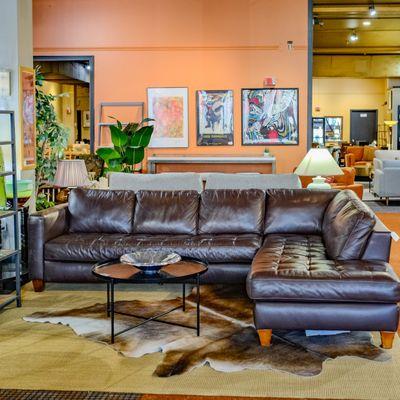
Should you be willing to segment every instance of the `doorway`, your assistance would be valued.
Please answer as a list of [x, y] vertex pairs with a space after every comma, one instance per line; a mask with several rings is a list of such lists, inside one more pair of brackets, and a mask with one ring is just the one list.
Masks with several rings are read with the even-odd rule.
[[67, 127], [70, 132], [69, 144], [65, 155], [71, 154], [71, 157], [80, 152], [89, 153], [94, 153], [94, 134], [95, 130], [94, 125], [94, 56], [34, 56], [34, 67], [39, 66], [42, 75], [44, 76], [45, 88], [50, 94], [56, 95], [57, 100], [54, 105], [57, 114], [61, 123]]
[[378, 110], [350, 110], [350, 141], [359, 145], [367, 145], [377, 140], [378, 122]]

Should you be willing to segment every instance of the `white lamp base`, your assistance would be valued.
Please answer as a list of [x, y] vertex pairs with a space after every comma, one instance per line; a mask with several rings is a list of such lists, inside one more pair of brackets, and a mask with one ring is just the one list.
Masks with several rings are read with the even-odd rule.
[[331, 189], [331, 185], [328, 183], [327, 183], [325, 178], [320, 176], [318, 176], [313, 178], [313, 182], [308, 185], [307, 188], [310, 189], [318, 190], [323, 189]]

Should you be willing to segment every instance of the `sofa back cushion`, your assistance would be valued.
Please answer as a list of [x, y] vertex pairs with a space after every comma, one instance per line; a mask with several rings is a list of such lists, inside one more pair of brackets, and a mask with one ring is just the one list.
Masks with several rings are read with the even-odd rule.
[[364, 146], [348, 146], [346, 152], [352, 154], [353, 154], [355, 158], [354, 161], [361, 161], [363, 158], [364, 150]]
[[276, 190], [272, 189], [266, 191], [266, 209], [264, 234], [273, 234], [277, 233], [281, 234], [290, 233], [313, 234], [321, 234], [322, 230], [322, 225], [325, 211], [328, 205], [337, 193], [335, 190], [311, 190], [307, 189], [281, 190]]
[[374, 213], [351, 191], [345, 190], [338, 193], [331, 202], [327, 208], [324, 218], [322, 231], [328, 257], [332, 259], [343, 260], [360, 259], [363, 253], [369, 237], [374, 227], [376, 221]]
[[199, 195], [197, 191], [188, 190], [190, 191], [139, 191], [136, 195], [136, 204], [134, 222], [134, 233], [147, 234], [187, 234], [192, 235], [196, 234], [197, 227], [199, 200]]
[[264, 191], [257, 189], [248, 189], [244, 190], [236, 189], [221, 189], [219, 190], [205, 190], [201, 195], [199, 225], [199, 233], [204, 234], [218, 234], [231, 233], [235, 234], [250, 233], [261, 234], [265, 209], [265, 195]]
[[132, 231], [135, 202], [135, 193], [130, 191], [93, 190], [79, 189], [73, 189], [69, 195], [68, 208], [70, 219], [70, 232], [116, 233], [131, 233]]
[[400, 150], [376, 150], [375, 153], [375, 158], [377, 158], [383, 160], [400, 160]]
[[364, 146], [363, 157], [362, 161], [367, 161], [372, 162], [375, 156], [375, 152], [377, 149], [377, 147], [373, 146]]
[[207, 175], [205, 189], [260, 189], [260, 190], [284, 188], [289, 189], [301, 188], [301, 184], [298, 176], [294, 174], [270, 174], [248, 173], [211, 173]]
[[168, 173], [146, 174], [131, 174], [115, 172], [111, 172], [109, 175], [109, 188], [115, 190], [131, 190], [135, 192], [142, 190], [164, 191], [169, 190], [194, 190], [200, 192], [203, 190], [203, 183], [200, 174], [188, 172], [186, 173]]

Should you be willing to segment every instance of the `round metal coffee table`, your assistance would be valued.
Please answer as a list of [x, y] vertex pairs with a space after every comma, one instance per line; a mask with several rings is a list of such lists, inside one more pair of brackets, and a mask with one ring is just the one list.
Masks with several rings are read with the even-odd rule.
[[[118, 260], [107, 262], [100, 262], [94, 265], [92, 272], [95, 276], [103, 280], [107, 283], [107, 315], [111, 320], [111, 343], [114, 343], [115, 337], [144, 324], [151, 321], [155, 321], [184, 327], [196, 330], [197, 336], [200, 336], [200, 276], [208, 270], [206, 263], [194, 259], [184, 258], [180, 262], [162, 267], [158, 272], [151, 274], [147, 274], [138, 268], [132, 265], [122, 263]], [[158, 284], [171, 283], [182, 284], [182, 304], [162, 313], [147, 319], [137, 315], [124, 313], [115, 311], [114, 293], [115, 285], [120, 283], [141, 284]], [[196, 327], [187, 326], [167, 321], [159, 320], [159, 318], [179, 309], [185, 310], [186, 283], [191, 283], [196, 285]], [[145, 320], [138, 324], [116, 333], [114, 329], [115, 321], [115, 314], [127, 315]]]

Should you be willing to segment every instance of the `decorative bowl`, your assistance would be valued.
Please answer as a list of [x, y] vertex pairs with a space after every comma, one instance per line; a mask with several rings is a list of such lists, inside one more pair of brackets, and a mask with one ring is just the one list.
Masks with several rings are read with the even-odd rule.
[[144, 273], [153, 274], [159, 271], [163, 266], [176, 263], [181, 260], [181, 256], [176, 253], [166, 252], [168, 251], [150, 250], [141, 250], [126, 254], [120, 257], [120, 262], [127, 264], [133, 265], [138, 268], [142, 270]]

